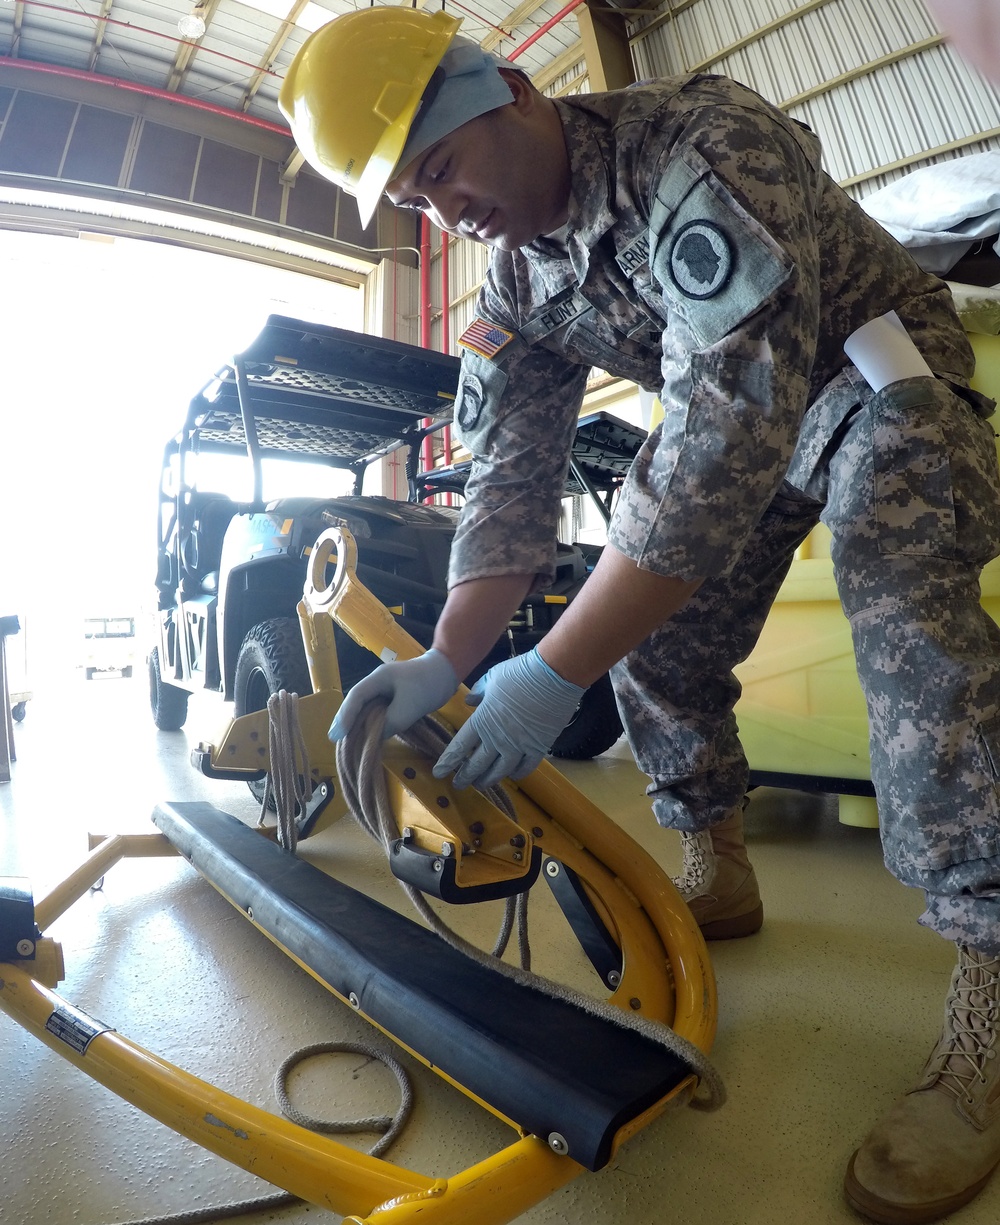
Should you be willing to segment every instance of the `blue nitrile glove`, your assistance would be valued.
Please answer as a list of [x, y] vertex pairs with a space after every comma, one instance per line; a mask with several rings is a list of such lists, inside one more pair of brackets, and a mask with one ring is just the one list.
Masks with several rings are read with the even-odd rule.
[[362, 708], [373, 699], [382, 698], [389, 700], [383, 736], [387, 739], [407, 729], [422, 718], [443, 706], [457, 691], [459, 682], [451, 663], [443, 653], [433, 648], [413, 660], [398, 661], [382, 665], [351, 688], [327, 732], [331, 741], [340, 740], [349, 733]]
[[505, 778], [521, 778], [534, 770], [577, 709], [586, 689], [566, 681], [547, 665], [536, 649], [496, 664], [478, 681], [465, 700], [478, 708], [460, 730], [433, 768], [434, 777], [442, 778], [455, 769], [454, 785], [460, 788], [472, 785], [482, 788], [495, 785]]

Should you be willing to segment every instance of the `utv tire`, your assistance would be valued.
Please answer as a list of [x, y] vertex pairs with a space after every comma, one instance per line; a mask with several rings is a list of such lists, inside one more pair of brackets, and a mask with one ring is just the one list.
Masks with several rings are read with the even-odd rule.
[[[271, 695], [282, 690], [304, 696], [312, 692], [301, 636], [300, 625], [295, 617], [268, 619], [252, 627], [242, 643], [237, 661], [234, 680], [234, 717], [265, 709]], [[267, 779], [248, 781], [248, 787], [258, 801], [263, 801]], [[270, 807], [274, 809], [273, 798]]]
[[555, 757], [578, 760], [590, 759], [604, 752], [617, 742], [623, 732], [623, 728], [609, 674], [605, 673], [586, 692], [575, 717], [559, 735], [550, 752]]
[[176, 731], [182, 728], [187, 716], [189, 692], [163, 681], [159, 662], [158, 649], [154, 648], [148, 658], [148, 669], [150, 705], [154, 723], [159, 730]]

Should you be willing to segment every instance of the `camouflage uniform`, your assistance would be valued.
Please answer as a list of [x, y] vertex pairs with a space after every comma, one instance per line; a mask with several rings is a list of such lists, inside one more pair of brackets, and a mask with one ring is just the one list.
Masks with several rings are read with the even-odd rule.
[[[822, 172], [817, 138], [749, 90], [721, 78], [693, 76], [556, 102], [569, 150], [573, 189], [567, 230], [512, 253], [494, 252], [464, 356], [455, 420], [476, 460], [452, 557], [452, 583], [498, 574], [535, 573], [540, 586], [553, 577], [555, 529], [575, 424], [590, 366], [604, 368], [661, 394], [666, 416], [633, 463], [610, 526], [610, 543], [650, 572], [706, 580], [690, 603], [615, 667], [612, 675], [631, 744], [661, 824], [692, 832], [717, 823], [739, 805], [748, 777], [732, 711], [740, 690], [731, 671], [750, 651], [797, 546], [820, 518], [831, 528], [837, 586], [851, 625], [872, 727], [872, 763], [887, 863], [901, 881], [926, 889], [925, 923], [947, 937], [1000, 952], [1000, 632], [978, 605], [978, 572], [1000, 549], [1000, 496], [989, 402], [967, 388], [974, 361], [945, 285], [926, 273]], [[843, 343], [860, 325], [894, 308], [938, 379], [903, 379], [876, 395], [844, 355]]]

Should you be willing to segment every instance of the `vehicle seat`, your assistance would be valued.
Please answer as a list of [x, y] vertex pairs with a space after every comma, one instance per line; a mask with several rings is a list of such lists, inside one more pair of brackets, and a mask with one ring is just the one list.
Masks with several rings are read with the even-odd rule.
[[198, 495], [191, 527], [182, 537], [180, 550], [182, 587], [187, 595], [216, 593], [218, 585], [218, 575], [224, 538], [230, 522], [237, 511], [237, 504], [228, 496], [220, 494]]

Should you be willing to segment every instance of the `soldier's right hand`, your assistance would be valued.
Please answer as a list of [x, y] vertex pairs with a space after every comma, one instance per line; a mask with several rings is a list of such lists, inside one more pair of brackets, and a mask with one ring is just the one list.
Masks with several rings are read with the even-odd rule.
[[382, 699], [388, 702], [384, 733], [386, 740], [405, 730], [422, 718], [443, 706], [457, 691], [459, 682], [451, 662], [441, 651], [432, 648], [423, 655], [411, 660], [398, 661], [382, 665], [351, 688], [332, 723], [328, 732], [329, 740], [336, 741], [347, 735], [365, 705], [374, 699]]

